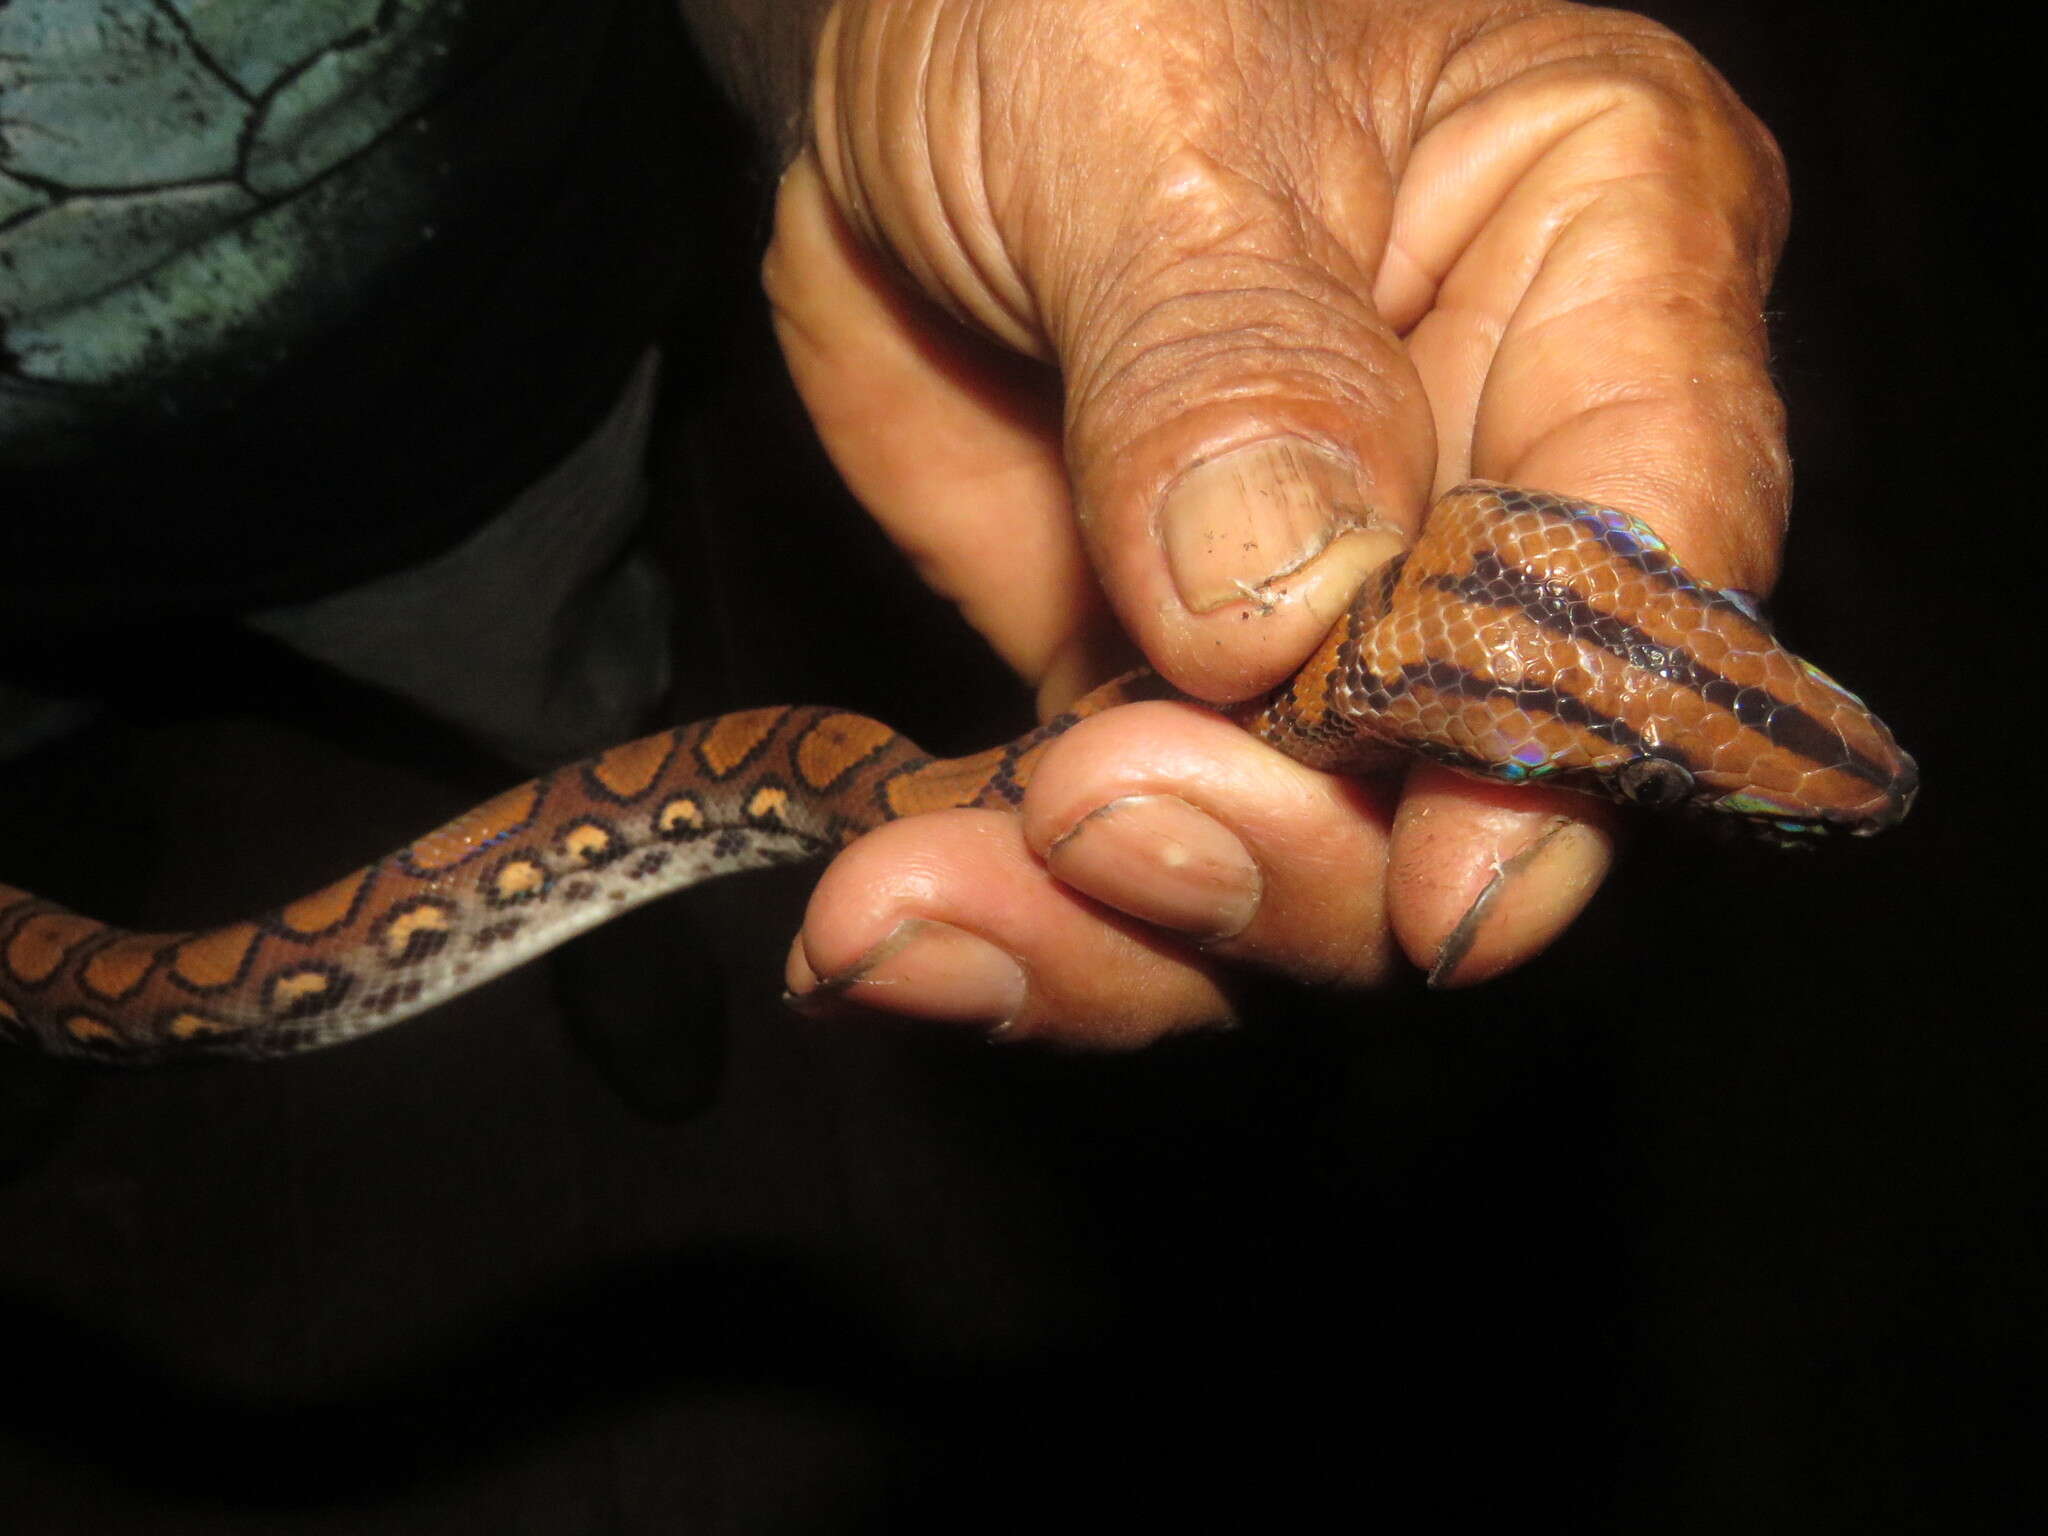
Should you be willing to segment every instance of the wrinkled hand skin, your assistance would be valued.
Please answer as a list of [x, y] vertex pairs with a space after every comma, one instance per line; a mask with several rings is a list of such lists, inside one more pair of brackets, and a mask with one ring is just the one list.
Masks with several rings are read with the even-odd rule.
[[[1253, 696], [1298, 668], [1362, 579], [1410, 537], [1435, 494], [1472, 475], [1588, 498], [1650, 519], [1694, 573], [1716, 584], [1768, 590], [1790, 493], [1780, 406], [1767, 378], [1763, 306], [1789, 207], [1776, 146], [1708, 64], [1664, 28], [1629, 14], [1554, 4], [1199, 0], [845, 0], [822, 17], [808, 132], [782, 184], [765, 278], [787, 359], [826, 446], [857, 495], [919, 567], [1055, 710], [1139, 653], [1186, 693], [1219, 703]], [[1018, 817], [964, 810], [891, 825], [846, 851], [822, 880], [789, 961], [790, 991], [811, 1011], [875, 1010], [980, 1024], [1008, 1037], [1120, 1046], [1231, 1019], [1230, 978], [1242, 966], [1368, 990], [1417, 965], [1445, 986], [1481, 981], [1534, 957], [1583, 908], [1612, 858], [1605, 808], [1577, 796], [1489, 787], [1422, 766], [1389, 783], [1336, 780], [1285, 760], [1206, 710], [1155, 702], [1090, 719], [1047, 752]]]

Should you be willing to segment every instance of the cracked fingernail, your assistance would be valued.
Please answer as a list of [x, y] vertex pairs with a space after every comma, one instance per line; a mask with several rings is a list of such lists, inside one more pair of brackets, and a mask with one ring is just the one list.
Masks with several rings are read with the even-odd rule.
[[1213, 817], [1174, 795], [1156, 794], [1121, 797], [1097, 808], [1051, 845], [1046, 859], [1053, 873], [1063, 882], [1131, 916], [1204, 939], [1221, 939], [1241, 933], [1255, 915], [1262, 892], [1262, 873], [1237, 837]]
[[1560, 816], [1515, 854], [1495, 860], [1492, 875], [1441, 944], [1427, 978], [1428, 987], [1441, 989], [1471, 984], [1491, 977], [1508, 964], [1541, 947], [1577, 914], [1611, 860], [1608, 840], [1580, 822]]
[[786, 1001], [801, 1013], [829, 1013], [838, 1002], [919, 1019], [981, 1024], [994, 1030], [1006, 1026], [1024, 1006], [1026, 977], [1019, 962], [987, 940], [949, 924], [926, 919], [908, 919], [843, 972], [823, 979], [816, 976], [804, 953], [801, 938], [792, 946], [785, 973]]
[[[1399, 550], [1404, 542], [1393, 529], [1376, 529], [1358, 482], [1356, 467], [1339, 455], [1296, 438], [1273, 438], [1242, 447], [1186, 470], [1168, 491], [1160, 513], [1160, 531], [1169, 570], [1182, 601], [1192, 613], [1205, 614], [1246, 599], [1258, 600], [1264, 587], [1329, 554], [1357, 564], [1360, 578]], [[1361, 540], [1346, 536], [1371, 530], [1375, 537]]]

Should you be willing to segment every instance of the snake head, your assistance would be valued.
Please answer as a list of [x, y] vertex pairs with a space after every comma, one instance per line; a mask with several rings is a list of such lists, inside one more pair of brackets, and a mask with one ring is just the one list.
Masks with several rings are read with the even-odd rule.
[[1736, 723], [1709, 730], [1695, 740], [1690, 760], [1668, 763], [1648, 752], [1609, 770], [1606, 787], [1615, 798], [1635, 803], [1665, 804], [1681, 778], [1689, 782], [1679, 800], [1688, 806], [1742, 819], [1768, 841], [1791, 845], [1833, 832], [1867, 837], [1896, 825], [1909, 812], [1918, 790], [1918, 767], [1864, 703], [1826, 674], [1773, 641], [1768, 651], [1750, 651], [1743, 658], [1764, 677], [1741, 688], [1729, 709]]
[[1910, 809], [1919, 782], [1916, 766], [1862, 700], [1778, 642], [1751, 598], [1697, 581], [1678, 564], [1654, 530], [1625, 512], [1476, 481], [1445, 496], [1404, 563], [1366, 596], [1343, 659], [1345, 701], [1365, 728], [1462, 771], [1508, 783], [1548, 783], [1660, 809], [1692, 809], [1741, 818], [1777, 842], [1834, 832], [1868, 835], [1895, 825]]

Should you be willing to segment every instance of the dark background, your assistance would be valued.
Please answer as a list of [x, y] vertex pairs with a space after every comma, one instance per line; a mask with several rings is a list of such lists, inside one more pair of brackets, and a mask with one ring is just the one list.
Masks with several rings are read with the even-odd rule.
[[[287, 1064], [122, 1076], [0, 1056], [0, 1527], [27, 1532], [825, 1532], [1237, 1519], [1404, 1529], [1502, 1517], [1676, 1532], [1990, 1530], [2041, 1430], [2044, 1048], [2031, 969], [2041, 843], [2020, 619], [2038, 609], [2037, 169], [2000, 15], [1750, 4], [1653, 6], [1717, 62], [1785, 144], [1798, 208], [1773, 318], [1801, 482], [1779, 628], [1880, 707], [1927, 772], [1915, 817], [1887, 838], [1781, 860], [1652, 828], [1584, 922], [1526, 974], [1463, 996], [1261, 994], [1248, 1029], [1123, 1058], [1069, 1057], [798, 1021], [776, 1004], [781, 957], [811, 877], [801, 870], [690, 894], [394, 1034]], [[489, 769], [424, 727], [278, 658], [196, 630], [181, 653], [134, 658], [136, 681], [109, 720], [0, 774], [0, 874], [101, 916], [180, 924], [240, 915], [385, 849], [496, 785]], [[717, 301], [677, 338], [663, 482], [679, 503], [686, 712], [804, 697], [868, 708], [946, 750], [999, 740], [1020, 718], [1015, 694], [837, 503], [781, 389], [758, 313]], [[748, 301], [759, 185], [733, 184], [729, 291]]]

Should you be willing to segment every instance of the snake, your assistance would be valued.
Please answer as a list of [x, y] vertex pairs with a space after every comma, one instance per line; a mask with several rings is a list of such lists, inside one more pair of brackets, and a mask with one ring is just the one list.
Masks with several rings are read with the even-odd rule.
[[[523, 783], [326, 886], [250, 919], [190, 932], [132, 932], [0, 883], [0, 1038], [48, 1054], [137, 1066], [207, 1056], [275, 1058], [342, 1043], [424, 1013], [643, 903], [713, 878], [827, 855], [886, 822], [942, 808], [1015, 808], [1048, 746], [1080, 719], [1138, 699], [1187, 697], [1144, 669], [1114, 680], [1011, 743], [962, 758], [932, 758], [884, 722], [844, 710], [786, 705], [745, 710], [658, 732]], [[1731, 818], [1781, 844], [1886, 830], [1909, 812], [1919, 770], [1862, 700], [1778, 641], [1753, 597], [1694, 579], [1649, 524], [1626, 512], [1563, 496], [1472, 480], [1439, 497], [1415, 542], [1368, 577], [1309, 660], [1284, 684], [1225, 713], [1270, 746], [1318, 770], [1384, 774], [1420, 757], [1496, 783], [1565, 787], [1637, 806]]]

